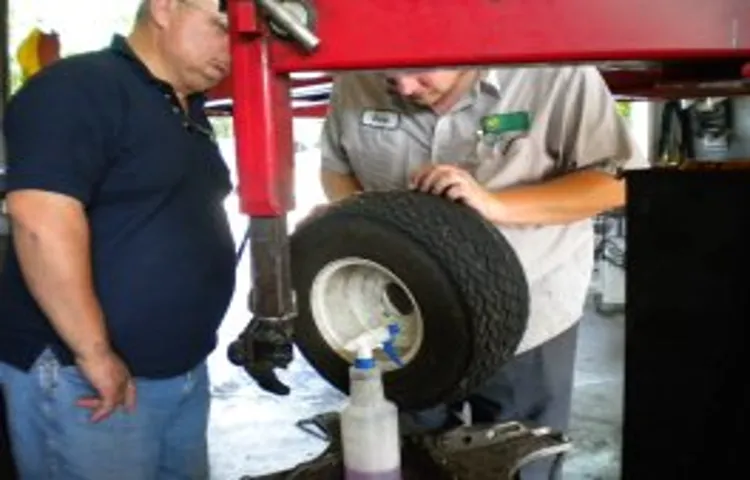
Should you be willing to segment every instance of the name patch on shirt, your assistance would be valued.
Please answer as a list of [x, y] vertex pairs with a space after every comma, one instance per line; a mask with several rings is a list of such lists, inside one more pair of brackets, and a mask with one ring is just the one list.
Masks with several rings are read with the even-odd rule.
[[373, 128], [392, 130], [398, 128], [400, 121], [400, 115], [398, 112], [386, 110], [377, 110], [371, 109], [363, 111], [361, 118], [362, 125]]

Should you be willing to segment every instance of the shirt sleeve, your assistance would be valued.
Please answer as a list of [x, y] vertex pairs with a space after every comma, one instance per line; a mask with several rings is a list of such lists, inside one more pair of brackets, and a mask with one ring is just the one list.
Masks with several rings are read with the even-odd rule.
[[566, 170], [594, 169], [615, 175], [624, 170], [649, 167], [649, 163], [636, 143], [626, 119], [619, 114], [615, 100], [597, 68], [587, 66], [574, 68], [570, 80], [570, 84], [561, 99], [562, 107], [562, 117], [556, 122], [562, 129], [560, 133], [562, 154]]
[[105, 133], [108, 123], [104, 113], [111, 118], [116, 112], [107, 111], [106, 105], [114, 106], [114, 99], [103, 99], [93, 86], [91, 77], [85, 78], [76, 72], [57, 70], [49, 72], [42, 72], [28, 82], [9, 102], [3, 124], [7, 153], [7, 191], [34, 189], [63, 194], [77, 199], [85, 205], [89, 204], [104, 173], [107, 163]]
[[353, 171], [348, 157], [341, 143], [341, 125], [343, 114], [342, 109], [345, 108], [342, 99], [345, 86], [344, 77], [335, 77], [331, 95], [329, 102], [329, 108], [323, 124], [320, 144], [322, 168], [328, 170], [343, 174], [351, 174]]

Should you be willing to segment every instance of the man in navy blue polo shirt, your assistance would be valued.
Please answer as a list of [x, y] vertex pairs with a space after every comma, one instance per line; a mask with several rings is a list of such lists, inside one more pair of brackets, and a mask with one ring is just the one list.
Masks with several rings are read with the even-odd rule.
[[4, 121], [8, 159], [8, 206], [15, 241], [0, 279], [0, 379], [7, 395], [11, 440], [22, 479], [127, 479], [208, 478], [206, 431], [210, 395], [205, 360], [215, 346], [216, 333], [234, 290], [234, 244], [222, 203], [232, 186], [203, 109], [203, 94], [229, 73], [229, 44], [226, 15], [219, 11], [219, 0], [144, 0], [131, 36], [116, 36], [108, 49], [60, 60], [30, 79], [9, 104]]

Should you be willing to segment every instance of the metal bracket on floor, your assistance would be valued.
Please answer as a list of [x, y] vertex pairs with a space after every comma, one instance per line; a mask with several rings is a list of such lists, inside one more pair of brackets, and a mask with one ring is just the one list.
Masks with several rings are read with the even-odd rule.
[[[415, 448], [410, 449], [414, 454], [419, 453], [422, 457], [420, 475], [412, 478], [421, 479], [433, 478], [463, 480], [513, 480], [521, 467], [537, 460], [550, 458], [559, 459], [572, 448], [572, 442], [563, 435], [548, 428], [530, 428], [518, 422], [508, 422], [492, 425], [462, 426], [438, 435], [428, 435], [406, 439], [416, 443]], [[432, 477], [425, 476], [430, 473], [436, 476]]]
[[[462, 426], [439, 433], [404, 436], [402, 446], [403, 480], [513, 480], [521, 467], [536, 460], [552, 458], [559, 461], [572, 447], [571, 441], [563, 435], [548, 428], [530, 428], [518, 422], [509, 422], [491, 425]], [[245, 476], [240, 480], [334, 480], [343, 479], [343, 464], [338, 413], [326, 413], [297, 423], [298, 427], [317, 438], [329, 441], [328, 447], [319, 457], [286, 471], [258, 477]], [[313, 431], [310, 427], [315, 427], [319, 432]]]

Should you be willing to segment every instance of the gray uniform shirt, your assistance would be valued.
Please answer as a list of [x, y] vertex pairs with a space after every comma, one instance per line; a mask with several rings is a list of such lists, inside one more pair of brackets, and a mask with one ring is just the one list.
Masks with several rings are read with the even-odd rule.
[[[330, 112], [325, 121], [321, 143], [323, 168], [355, 176], [366, 190], [406, 189], [412, 172], [426, 163], [459, 165], [472, 172], [475, 178], [490, 191], [541, 181], [582, 169], [598, 169], [614, 174], [620, 169], [647, 167], [649, 163], [639, 150], [624, 119], [617, 113], [615, 103], [598, 70], [592, 67], [552, 67], [548, 68], [506, 68], [484, 71], [473, 89], [448, 112], [438, 116], [430, 110], [417, 107], [389, 93], [383, 74], [358, 72], [345, 74], [335, 79]], [[518, 351], [522, 352], [539, 345], [569, 328], [581, 317], [593, 269], [593, 230], [591, 218], [564, 225], [498, 226], [514, 248], [524, 268], [530, 286], [531, 302], [529, 325]]]

